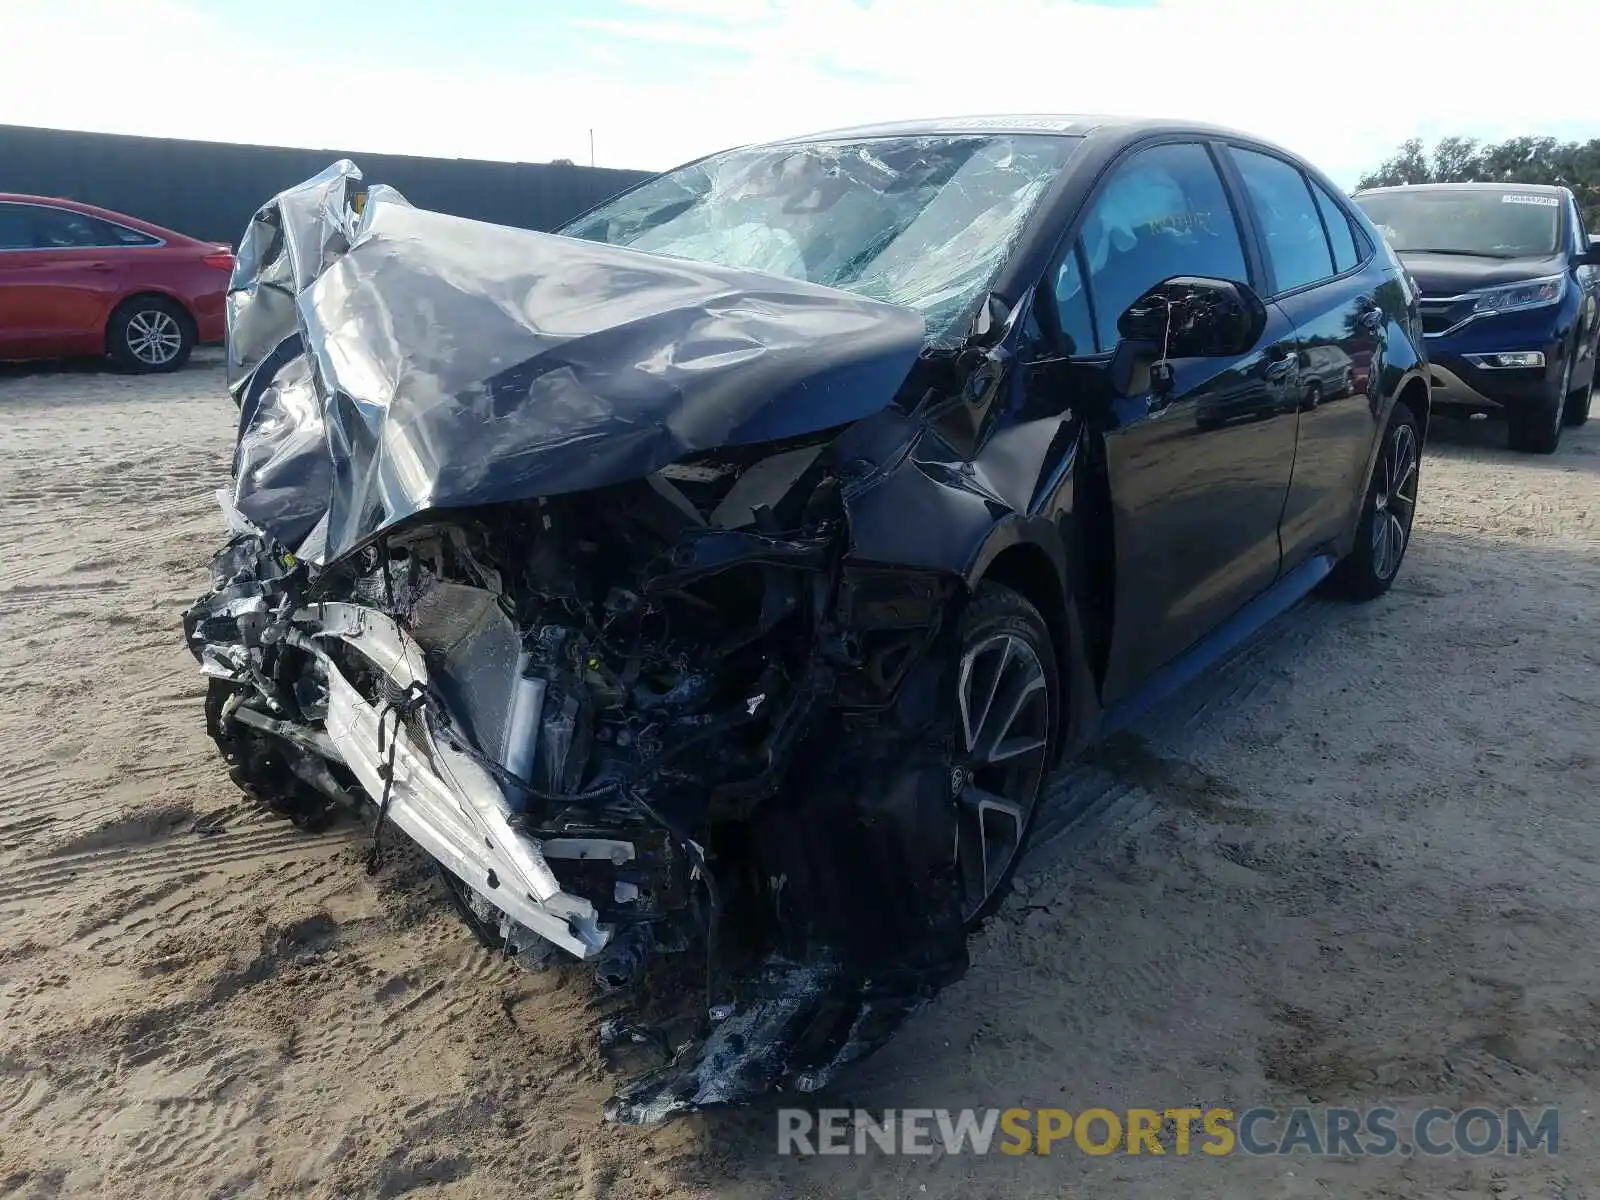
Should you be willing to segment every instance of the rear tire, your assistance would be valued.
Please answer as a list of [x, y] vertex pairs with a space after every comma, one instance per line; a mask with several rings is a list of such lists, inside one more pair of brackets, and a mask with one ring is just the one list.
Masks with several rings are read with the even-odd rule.
[[179, 370], [187, 363], [197, 339], [195, 325], [189, 314], [175, 302], [160, 296], [139, 296], [125, 302], [112, 314], [107, 331], [107, 351], [112, 360], [123, 370], [132, 373], [163, 373]]
[[1386, 428], [1362, 510], [1353, 550], [1340, 562], [1330, 578], [1332, 590], [1350, 600], [1365, 602], [1387, 593], [1398, 573], [1411, 540], [1420, 471], [1421, 439], [1417, 418], [1405, 402], [1397, 402]]

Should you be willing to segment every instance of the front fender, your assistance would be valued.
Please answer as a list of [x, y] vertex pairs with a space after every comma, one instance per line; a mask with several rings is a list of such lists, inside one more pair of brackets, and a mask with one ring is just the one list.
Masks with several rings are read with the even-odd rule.
[[[873, 465], [845, 488], [843, 497], [850, 530], [851, 559], [942, 572], [960, 577], [970, 587], [1002, 551], [1026, 541], [1048, 556], [1064, 587], [1067, 570], [1057, 525], [1048, 508], [1033, 515], [1020, 510], [1008, 497], [1031, 494], [1032, 486], [1019, 490], [1009, 478], [990, 479], [982, 461], [970, 462], [929, 427], [916, 428], [910, 419], [889, 412], [847, 432], [838, 447], [840, 460]], [[899, 435], [901, 446], [885, 451]], [[1066, 469], [1056, 472], [1065, 481]]]
[[966, 579], [966, 567], [991, 528], [1014, 510], [977, 480], [973, 468], [936, 434], [907, 416], [891, 411], [858, 423], [843, 435], [834, 448], [849, 477], [842, 494], [849, 527], [851, 560], [950, 573]]
[[[1068, 451], [1046, 476], [1021, 486], [982, 455], [970, 463], [936, 433], [899, 414], [885, 414], [847, 431], [839, 446], [840, 461], [861, 463], [864, 473], [844, 489], [844, 504], [850, 532], [849, 564], [858, 567], [877, 565], [939, 573], [968, 596], [984, 578], [994, 577], [1024, 592], [1039, 609], [1055, 639], [1061, 677], [1068, 688], [1064, 745], [1077, 747], [1092, 725], [1098, 699], [1088, 668], [1069, 548], [1079, 544], [1072, 502], [1074, 451]], [[1003, 494], [1036, 497], [1032, 511], [1019, 511]]]

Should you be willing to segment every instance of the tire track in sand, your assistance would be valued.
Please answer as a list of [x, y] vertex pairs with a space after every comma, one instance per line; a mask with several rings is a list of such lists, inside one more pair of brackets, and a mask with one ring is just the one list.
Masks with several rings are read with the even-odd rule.
[[11, 906], [54, 898], [83, 881], [107, 880], [123, 886], [134, 884], [157, 884], [178, 874], [224, 872], [237, 873], [279, 856], [313, 854], [345, 844], [345, 832], [309, 834], [281, 820], [262, 819], [260, 824], [240, 829], [224, 829], [211, 835], [189, 835], [142, 844], [125, 844], [44, 857], [8, 872], [0, 882], [0, 906]]

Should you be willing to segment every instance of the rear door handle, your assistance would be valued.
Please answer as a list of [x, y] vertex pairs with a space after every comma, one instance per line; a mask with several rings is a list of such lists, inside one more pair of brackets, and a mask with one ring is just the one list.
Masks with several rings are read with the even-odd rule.
[[92, 262], [84, 265], [86, 265], [86, 269], [97, 272], [109, 272], [114, 269], [110, 263], [106, 262]]
[[1372, 305], [1362, 308], [1358, 315], [1359, 324], [1364, 329], [1370, 332], [1377, 332], [1384, 326], [1384, 311], [1379, 305]]

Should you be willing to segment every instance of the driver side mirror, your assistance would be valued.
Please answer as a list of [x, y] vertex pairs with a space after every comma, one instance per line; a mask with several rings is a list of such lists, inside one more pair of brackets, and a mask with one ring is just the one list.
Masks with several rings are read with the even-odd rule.
[[1213, 278], [1182, 276], [1165, 280], [1142, 295], [1118, 318], [1118, 332], [1123, 340], [1144, 344], [1160, 360], [1191, 357], [1233, 357], [1245, 354], [1257, 344], [1268, 322], [1265, 305], [1248, 284]]
[[1590, 235], [1589, 244], [1586, 251], [1580, 252], [1577, 260], [1580, 265], [1600, 266], [1600, 235]]

